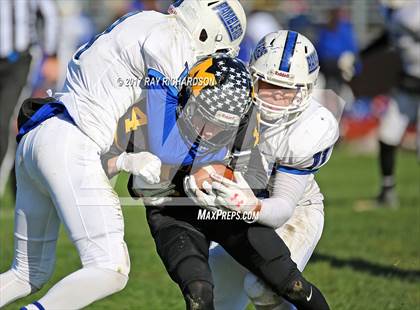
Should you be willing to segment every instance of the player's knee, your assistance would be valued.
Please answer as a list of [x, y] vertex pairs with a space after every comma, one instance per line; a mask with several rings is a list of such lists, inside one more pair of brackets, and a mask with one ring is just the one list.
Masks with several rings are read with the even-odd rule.
[[[185, 261], [189, 260], [190, 264], [195, 264], [202, 265], [201, 261], [207, 264], [208, 256], [208, 244], [205, 238], [200, 233], [176, 226], [172, 226], [161, 229], [155, 239], [156, 241], [158, 252], [164, 263], [169, 273], [174, 273], [178, 271], [181, 265], [185, 265]], [[189, 266], [189, 271], [195, 269], [190, 267]]]
[[128, 277], [128, 276], [117, 272], [116, 277], [115, 275], [114, 288], [114, 293], [118, 292], [122, 290], [126, 287], [129, 278]]
[[113, 249], [111, 256], [112, 262], [108, 263], [104, 263], [108, 268], [113, 270], [122, 275], [126, 278], [128, 279], [128, 276], [130, 272], [131, 266], [130, 259], [127, 247], [125, 242], [123, 241], [117, 241]]
[[105, 268], [99, 268], [96, 267], [92, 268], [86, 268], [90, 277], [96, 280], [94, 281], [101, 284], [97, 286], [103, 296], [107, 296], [118, 292], [124, 289], [128, 281], [128, 276], [119, 272]]
[[122, 274], [128, 277], [129, 273], [130, 273], [131, 265], [128, 249], [126, 244], [123, 240], [121, 243], [120, 241], [120, 250], [118, 254], [117, 255], [117, 272]]
[[[76, 244], [81, 254], [81, 259], [83, 266], [91, 268], [101, 268], [111, 270], [128, 277], [130, 270], [130, 259], [126, 243], [122, 239], [106, 240], [104, 237], [95, 239], [96, 243], [94, 244], [89, 240], [79, 240]], [[111, 250], [105, 252], [99, 245], [103, 244], [107, 248]], [[84, 248], [84, 251], [80, 250]]]
[[188, 310], [214, 310], [213, 297], [213, 286], [211, 283], [204, 281], [194, 281], [188, 284], [184, 294], [187, 307]]
[[303, 300], [309, 296], [311, 290], [311, 286], [302, 276], [298, 276], [289, 282], [286, 287], [285, 293], [285, 297], [290, 299], [291, 300]]
[[32, 265], [28, 266], [28, 269], [23, 269], [25, 268], [15, 266], [12, 268], [17, 277], [20, 281], [27, 282], [31, 287], [31, 294], [41, 289], [49, 280], [52, 276], [54, 269], [54, 261], [52, 264], [48, 264], [36, 265], [38, 266]]

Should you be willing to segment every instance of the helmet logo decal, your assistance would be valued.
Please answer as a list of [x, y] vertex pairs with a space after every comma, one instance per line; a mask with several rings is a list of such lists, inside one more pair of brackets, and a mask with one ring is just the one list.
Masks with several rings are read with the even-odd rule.
[[227, 2], [223, 2], [215, 7], [214, 9], [223, 23], [229, 35], [231, 41], [233, 41], [239, 38], [243, 33], [242, 25], [241, 24], [237, 16], [233, 10]]
[[240, 116], [220, 110], [218, 111], [217, 111], [215, 115], [215, 119], [219, 120], [226, 123], [234, 124], [238, 125], [240, 121]]
[[192, 87], [191, 87], [193, 95], [196, 97], [201, 93], [202, 89], [208, 86], [212, 86], [216, 85], [216, 79], [214, 74], [206, 71], [213, 65], [213, 58], [209, 58], [197, 65], [190, 71], [189, 78], [188, 83], [191, 83]]
[[291, 59], [294, 53], [295, 49], [296, 41], [297, 41], [298, 33], [293, 31], [288, 31], [282, 57], [280, 64], [279, 70], [282, 71], [289, 72], [290, 68]]
[[263, 40], [260, 40], [255, 49], [254, 54], [254, 59], [256, 60], [262, 56], [267, 53], [267, 48], [265, 46], [265, 38], [261, 39]]
[[317, 52], [314, 50], [310, 55], [306, 57], [308, 63], [308, 67], [309, 73], [311, 73], [316, 70], [319, 66], [319, 62]]

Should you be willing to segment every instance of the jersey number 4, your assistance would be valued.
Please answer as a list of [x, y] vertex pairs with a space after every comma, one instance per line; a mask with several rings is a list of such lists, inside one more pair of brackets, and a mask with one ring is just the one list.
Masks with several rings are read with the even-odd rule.
[[133, 107], [131, 115], [131, 118], [125, 119], [125, 132], [128, 133], [128, 132], [137, 130], [138, 127], [147, 124], [147, 116], [137, 107]]

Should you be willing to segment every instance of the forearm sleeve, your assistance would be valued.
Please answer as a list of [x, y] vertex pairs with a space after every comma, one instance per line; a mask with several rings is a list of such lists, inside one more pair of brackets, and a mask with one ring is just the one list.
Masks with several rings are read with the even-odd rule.
[[261, 201], [262, 205], [258, 221], [259, 223], [273, 228], [277, 228], [283, 225], [292, 215], [297, 204], [301, 198], [305, 190], [308, 181], [311, 175], [299, 175], [282, 172], [277, 172], [275, 176], [273, 192], [270, 198], [264, 199]]

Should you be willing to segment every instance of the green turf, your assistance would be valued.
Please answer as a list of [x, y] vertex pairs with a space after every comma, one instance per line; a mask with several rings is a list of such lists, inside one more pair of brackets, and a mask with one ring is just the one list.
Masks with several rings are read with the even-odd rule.
[[[337, 149], [328, 165], [319, 172], [317, 178], [326, 197], [326, 223], [324, 233], [313, 257], [304, 273], [310, 280], [317, 284], [327, 297], [333, 309], [420, 309], [420, 170], [413, 153], [399, 152], [397, 181], [401, 205], [399, 210], [376, 210], [359, 213], [352, 210], [356, 199], [372, 197], [376, 193], [378, 180], [377, 163], [373, 156], [352, 156], [343, 150]], [[124, 291], [92, 305], [89, 309], [183, 309], [182, 297], [165, 272], [163, 267], [156, 254], [144, 217], [144, 210], [140, 207], [125, 207], [124, 211], [126, 223], [126, 239], [129, 247], [132, 265], [130, 280]], [[63, 233], [58, 246], [56, 270], [49, 284], [41, 292], [12, 304], [4, 309], [15, 309], [42, 296], [51, 285], [67, 274], [80, 267], [76, 251]], [[2, 201], [0, 212], [0, 270], [5, 271], [10, 264], [12, 256], [12, 237], [13, 213], [9, 198]]]

